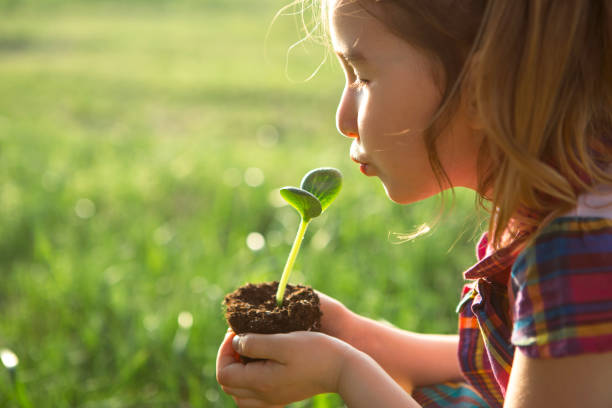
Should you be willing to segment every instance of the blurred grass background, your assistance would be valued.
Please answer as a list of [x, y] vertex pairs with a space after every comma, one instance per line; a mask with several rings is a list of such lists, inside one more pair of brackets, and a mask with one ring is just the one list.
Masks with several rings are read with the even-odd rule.
[[[20, 359], [15, 376], [22, 388], [14, 390], [8, 370], [0, 371], [0, 407], [225, 407], [234, 405], [215, 383], [215, 351], [226, 330], [221, 302], [224, 295], [245, 282], [278, 280], [299, 220], [291, 207], [279, 206], [277, 187], [297, 184], [305, 172], [317, 166], [337, 166], [346, 175], [342, 194], [324, 216], [312, 222], [291, 281], [309, 284], [338, 299], [357, 312], [418, 332], [456, 333], [455, 309], [462, 283], [461, 271], [472, 263], [477, 221], [472, 214], [474, 197], [458, 190], [457, 205], [433, 232], [413, 242], [395, 246], [389, 232], [405, 232], [436, 217], [438, 209], [436, 198], [408, 207], [389, 202], [378, 180], [364, 178], [348, 157], [349, 140], [338, 135], [334, 123], [335, 107], [343, 86], [343, 76], [335, 61], [329, 60], [311, 81], [303, 81], [318, 67], [326, 49], [311, 43], [294, 49], [286, 63], [288, 48], [301, 38], [293, 16], [279, 17], [265, 38], [275, 12], [283, 5], [276, 0], [116, 0], [0, 0], [0, 348], [12, 349]], [[293, 406], [334, 407], [342, 405], [335, 395], [322, 395]]]

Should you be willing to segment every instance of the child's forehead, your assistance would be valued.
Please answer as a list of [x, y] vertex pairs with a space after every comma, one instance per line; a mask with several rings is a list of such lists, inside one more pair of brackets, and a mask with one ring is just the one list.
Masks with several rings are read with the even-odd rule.
[[348, 55], [359, 55], [359, 49], [365, 49], [376, 50], [377, 46], [394, 42], [398, 42], [399, 39], [391, 34], [378, 19], [361, 7], [357, 1], [353, 0], [328, 0], [332, 5], [329, 11], [329, 25], [332, 42], [335, 50], [340, 53]]
[[355, 0], [323, 0], [324, 7], [326, 7], [330, 15], [333, 13], [345, 13], [350, 15], [365, 12], [364, 8], [360, 5], [359, 1]]
[[415, 66], [430, 67], [430, 62], [424, 54], [407, 42], [388, 31], [377, 19], [370, 16], [370, 20], [359, 25], [353, 24], [336, 25], [331, 27], [331, 40], [334, 52], [344, 60], [352, 64], [359, 63], [360, 68], [369, 67], [394, 66], [398, 64], [405, 66]]
[[368, 48], [368, 43], [373, 40], [371, 32], [367, 24], [355, 22], [353, 18], [348, 18], [345, 16], [338, 16], [330, 15], [330, 31], [332, 44], [335, 51], [346, 56], [352, 55], [354, 56], [360, 53], [359, 48]]
[[328, 20], [332, 33], [344, 37], [354, 35], [355, 36], [367, 29], [372, 30], [371, 25], [381, 25], [377, 20], [354, 0], [327, 0], [329, 5], [328, 10]]

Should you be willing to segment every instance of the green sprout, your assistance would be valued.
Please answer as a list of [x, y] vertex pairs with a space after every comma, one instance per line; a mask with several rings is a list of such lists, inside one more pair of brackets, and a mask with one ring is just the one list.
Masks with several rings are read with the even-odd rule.
[[283, 302], [285, 292], [288, 280], [303, 239], [307, 227], [311, 220], [321, 214], [334, 200], [337, 196], [341, 188], [342, 182], [342, 175], [340, 171], [334, 168], [320, 168], [309, 171], [304, 177], [301, 182], [300, 188], [292, 187], [284, 187], [280, 189], [281, 196], [292, 206], [297, 210], [301, 217], [300, 225], [296, 237], [294, 241], [281, 278], [276, 295], [277, 306], [281, 307]]

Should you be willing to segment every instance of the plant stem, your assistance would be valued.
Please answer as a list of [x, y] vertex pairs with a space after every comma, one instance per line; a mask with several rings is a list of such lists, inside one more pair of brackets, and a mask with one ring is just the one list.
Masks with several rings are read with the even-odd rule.
[[302, 217], [300, 224], [296, 237], [294, 241], [282, 275], [279, 284], [276, 295], [276, 299], [278, 307], [282, 306], [285, 291], [288, 280], [296, 258], [300, 248], [305, 232], [310, 220], [306, 221]]

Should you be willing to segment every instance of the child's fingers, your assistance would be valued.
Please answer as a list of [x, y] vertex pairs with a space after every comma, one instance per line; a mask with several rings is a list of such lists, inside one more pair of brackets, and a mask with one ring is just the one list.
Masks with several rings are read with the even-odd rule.
[[221, 384], [220, 377], [220, 373], [228, 366], [235, 364], [241, 365], [235, 351], [232, 347], [232, 340], [236, 335], [232, 332], [228, 331], [219, 349], [217, 357], [216, 364], [217, 381]]
[[233, 338], [232, 345], [235, 351], [241, 355], [253, 358], [273, 360], [282, 363], [287, 362], [290, 354], [292, 334], [249, 334], [247, 335], [238, 335]]
[[280, 365], [273, 361], [267, 360], [265, 361], [252, 362], [247, 364], [237, 363], [232, 363], [221, 368], [217, 373], [217, 380], [222, 386], [233, 388], [242, 388], [246, 389], [259, 390], [263, 388], [263, 383], [270, 381], [277, 381], [279, 374], [277, 369]]
[[[233, 339], [234, 336], [236, 336], [236, 334], [231, 327], [229, 328], [228, 328], [225, 336], [224, 341], [229, 337]], [[234, 351], [234, 353], [235, 361], [239, 362], [241, 361], [240, 356], [239, 354]], [[231, 345], [231, 342], [230, 343]]]

